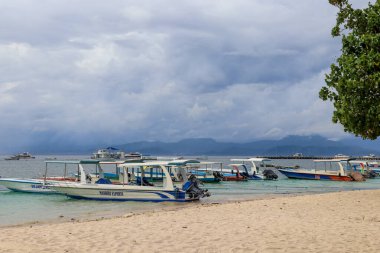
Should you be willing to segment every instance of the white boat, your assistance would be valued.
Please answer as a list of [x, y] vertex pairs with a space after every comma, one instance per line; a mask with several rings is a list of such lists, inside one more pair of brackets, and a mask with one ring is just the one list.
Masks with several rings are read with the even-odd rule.
[[51, 189], [48, 185], [46, 185], [43, 179], [32, 179], [12, 178], [0, 178], [0, 184], [10, 190], [18, 192], [37, 193], [54, 193], [55, 191]]
[[[96, 165], [96, 168], [98, 168], [99, 161], [86, 160], [76, 161], [57, 161], [53, 160], [51, 161], [45, 161], [45, 172], [42, 178], [29, 179], [31, 178], [0, 178], [0, 184], [10, 190], [18, 192], [35, 193], [57, 193], [51, 187], [53, 184], [64, 181], [68, 183], [71, 183], [79, 180], [79, 178], [74, 176], [68, 176], [67, 169], [67, 165], [77, 165], [78, 171], [83, 170], [83, 164], [91, 164]], [[54, 176], [48, 177], [48, 164], [64, 164], [63, 176]]]
[[[80, 183], [69, 184], [64, 182], [55, 184], [50, 186], [55, 190], [68, 196], [68, 197], [80, 199], [101, 200], [126, 201], [145, 201], [160, 202], [164, 201], [175, 202], [181, 202], [198, 200], [203, 197], [209, 196], [207, 190], [199, 189], [198, 182], [195, 177], [191, 177], [189, 181], [185, 182], [181, 188], [174, 186], [172, 179], [165, 165], [159, 162], [147, 162], [145, 163], [125, 163], [118, 166], [121, 170], [120, 184], [113, 184], [108, 180], [101, 177], [102, 171], [100, 171], [100, 179], [94, 184], [86, 183], [85, 171], [81, 167], [81, 179]], [[164, 175], [162, 184], [155, 186], [145, 184], [144, 180], [140, 180], [139, 184], [130, 181], [131, 169], [139, 169], [142, 174], [142, 178], [144, 178], [144, 172], [151, 168], [160, 168]], [[184, 178], [187, 176], [183, 169]]]
[[125, 153], [125, 152], [113, 147], [108, 147], [104, 149], [100, 149], [91, 156], [91, 159], [94, 159], [104, 161], [124, 160], [139, 160], [143, 159], [143, 155], [137, 152]]
[[[232, 164], [233, 166], [240, 167], [242, 168], [240, 174], [247, 177], [248, 180], [262, 180], [260, 179], [271, 180], [276, 179], [278, 178], [277, 174], [270, 169], [267, 169], [267, 165], [266, 162], [270, 161], [270, 159], [264, 158], [257, 158], [253, 157], [255, 158], [239, 159], [231, 159], [232, 162], [240, 162], [240, 164]], [[249, 165], [251, 166], [247, 166], [247, 162]], [[255, 164], [258, 163], [258, 165]]]
[[338, 154], [334, 156], [334, 159], [349, 159], [350, 157], [350, 156], [342, 154]]

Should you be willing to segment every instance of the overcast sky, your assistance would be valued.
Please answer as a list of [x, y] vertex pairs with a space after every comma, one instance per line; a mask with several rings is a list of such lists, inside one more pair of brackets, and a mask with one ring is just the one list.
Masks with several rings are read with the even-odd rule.
[[[137, 1], [71, 0], [13, 0], [0, 2], [0, 151], [32, 144], [57, 143], [57, 145], [80, 143], [88, 145], [103, 143], [117, 144], [140, 140], [172, 141], [195, 137], [211, 137], [218, 140], [243, 142], [259, 139], [276, 139], [292, 134], [298, 135], [319, 134], [329, 138], [341, 138], [345, 136], [341, 126], [331, 123], [332, 105], [318, 99], [318, 91], [324, 84], [324, 76], [332, 62], [340, 55], [340, 38], [331, 38], [330, 31], [335, 22], [337, 10], [325, 0], [239, 0], [229, 1], [203, 0], [179, 1], [143, 0]], [[367, 1], [357, 1], [359, 7], [363, 7]]]

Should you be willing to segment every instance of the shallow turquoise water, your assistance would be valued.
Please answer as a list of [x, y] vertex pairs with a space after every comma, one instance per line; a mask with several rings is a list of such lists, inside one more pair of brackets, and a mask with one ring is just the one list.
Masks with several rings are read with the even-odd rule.
[[[153, 203], [131, 202], [109, 202], [81, 200], [74, 200], [58, 194], [47, 195], [24, 193], [17, 193], [0, 189], [0, 226], [17, 224], [29, 222], [41, 221], [77, 219], [103, 217], [121, 215], [130, 212], [140, 211], [150, 209], [157, 209], [169, 206], [184, 205], [179, 203]], [[273, 181], [222, 182], [218, 184], [206, 184], [205, 187], [208, 188], [212, 195], [210, 198], [202, 199], [201, 202], [215, 202], [239, 199], [249, 199], [264, 196], [270, 194], [288, 194], [317, 193], [349, 190], [372, 189], [380, 189], [380, 178], [369, 180], [365, 182], [340, 182], [322, 181], [290, 180], [280, 175], [279, 180]], [[0, 176], [5, 177], [39, 177], [43, 175], [45, 166], [44, 161], [44, 157], [37, 157], [36, 159], [24, 161], [6, 161], [0, 156]], [[313, 162], [309, 160], [275, 160], [270, 164], [281, 165], [299, 165], [305, 168], [313, 168]], [[61, 175], [63, 170], [62, 167], [50, 167], [48, 175]], [[230, 157], [209, 157], [209, 160], [228, 163]], [[57, 159], [82, 159], [87, 157], [79, 156], [61, 156]], [[71, 172], [76, 173], [75, 168], [71, 168]]]

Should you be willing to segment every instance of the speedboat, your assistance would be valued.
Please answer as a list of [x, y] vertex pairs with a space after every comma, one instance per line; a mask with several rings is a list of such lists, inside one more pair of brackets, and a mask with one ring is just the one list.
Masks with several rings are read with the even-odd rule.
[[[352, 178], [352, 173], [347, 173], [347, 172], [342, 163], [345, 163], [346, 167], [350, 169], [350, 165], [347, 160], [339, 159], [328, 159], [326, 160], [314, 160], [315, 164], [323, 163], [325, 170], [317, 170], [316, 168], [313, 170], [287, 168], [278, 169], [282, 174], [291, 179], [299, 179], [318, 180], [341, 181], [354, 181], [353, 176]], [[337, 166], [338, 170], [332, 170], [333, 165]], [[329, 170], [326, 168], [329, 167]]]
[[[261, 179], [270, 180], [274, 180], [278, 178], [277, 174], [272, 170], [267, 168], [266, 162], [271, 160], [270, 159], [264, 158], [249, 158], [247, 159], [231, 159], [231, 161], [236, 162], [240, 162], [240, 164], [234, 164], [234, 165], [242, 168], [242, 170], [241, 174], [247, 177], [248, 180], [263, 180]], [[245, 164], [248, 163], [251, 165], [249, 167]], [[263, 168], [261, 171], [260, 168], [260, 164]], [[256, 165], [256, 162], [259, 163], [259, 166]]]
[[[68, 197], [80, 199], [101, 200], [124, 201], [142, 201], [161, 202], [165, 201], [174, 202], [182, 202], [198, 200], [201, 198], [210, 196], [207, 190], [201, 189], [197, 179], [193, 176], [186, 180], [181, 188], [174, 185], [170, 174], [165, 165], [159, 162], [146, 162], [144, 163], [126, 163], [118, 165], [120, 169], [120, 184], [113, 184], [108, 180], [102, 177], [100, 171], [100, 179], [93, 184], [86, 181], [85, 172], [81, 166], [80, 171], [81, 179], [79, 183], [58, 183], [50, 186], [55, 190], [68, 196]], [[163, 180], [161, 185], [155, 185], [145, 182], [144, 177], [144, 173], [151, 168], [160, 168], [163, 173]], [[141, 173], [139, 181], [133, 182], [131, 179], [132, 175], [131, 173], [133, 169], [137, 170]], [[184, 168], [181, 172], [184, 179], [187, 178]]]

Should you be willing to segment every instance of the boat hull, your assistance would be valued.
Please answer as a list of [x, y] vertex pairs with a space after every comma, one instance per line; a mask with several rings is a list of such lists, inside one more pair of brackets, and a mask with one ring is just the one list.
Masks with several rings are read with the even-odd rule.
[[223, 179], [223, 181], [248, 181], [248, 179], [244, 177], [229, 176], [225, 176]]
[[44, 194], [56, 193], [55, 190], [51, 189], [50, 187], [43, 184], [43, 180], [32, 180], [4, 178], [0, 178], [0, 184], [10, 190], [19, 192], [34, 193], [46, 193]]
[[318, 180], [337, 181], [352, 181], [352, 178], [348, 176], [343, 176], [327, 174], [308, 172], [310, 173], [304, 172], [300, 172], [288, 170], [280, 169], [278, 169], [281, 173], [290, 179], [297, 179], [314, 180]]
[[220, 178], [210, 177], [203, 177], [199, 176], [198, 178], [197, 176], [197, 179], [204, 183], [218, 183], [222, 180]]
[[247, 178], [249, 180], [264, 180], [264, 177], [260, 175], [252, 175]]
[[180, 190], [159, 190], [152, 187], [146, 186], [137, 186], [131, 187], [124, 185], [107, 185], [111, 187], [105, 187], [102, 185], [96, 185], [82, 186], [75, 186], [55, 185], [51, 187], [61, 193], [69, 197], [79, 199], [99, 200], [104, 201], [135, 201], [158, 202], [183, 202], [197, 200], [199, 199], [193, 199], [187, 198], [186, 193]]

